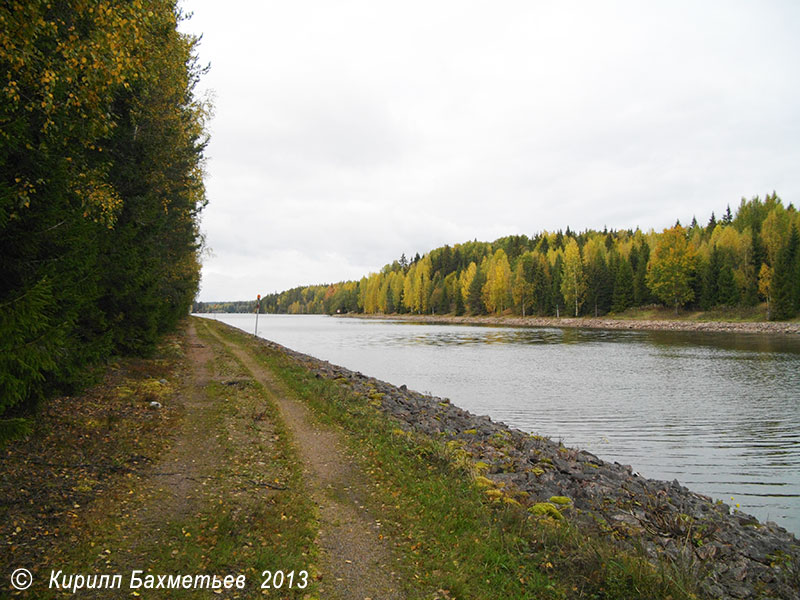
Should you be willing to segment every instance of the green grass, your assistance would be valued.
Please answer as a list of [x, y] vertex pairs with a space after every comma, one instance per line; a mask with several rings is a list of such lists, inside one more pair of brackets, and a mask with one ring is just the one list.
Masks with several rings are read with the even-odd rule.
[[347, 439], [351, 452], [371, 479], [374, 487], [369, 503], [374, 515], [380, 515], [387, 534], [393, 539], [403, 559], [409, 598], [431, 598], [433, 593], [442, 598], [494, 599], [499, 598], [563, 598], [626, 599], [693, 598], [693, 580], [685, 571], [671, 566], [654, 566], [643, 557], [624, 552], [601, 537], [584, 534], [566, 520], [533, 517], [505, 493], [490, 494], [473, 480], [475, 468], [457, 449], [430, 438], [402, 432], [393, 421], [377, 411], [366, 396], [353, 392], [344, 383], [320, 378], [285, 355], [268, 349], [248, 336], [215, 322], [212, 326], [225, 338], [246, 346], [296, 396], [306, 401], [320, 421], [336, 425]]
[[674, 308], [654, 305], [632, 308], [618, 314], [610, 314], [605, 317], [614, 319], [684, 321], [717, 322], [763, 322], [767, 321], [766, 303], [751, 307], [734, 307], [718, 306], [706, 311], [685, 309], [681, 309], [676, 316]]

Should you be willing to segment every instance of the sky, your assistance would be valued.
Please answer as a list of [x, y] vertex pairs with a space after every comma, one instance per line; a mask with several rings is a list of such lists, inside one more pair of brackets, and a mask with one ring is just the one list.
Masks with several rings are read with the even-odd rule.
[[696, 217], [701, 223], [746, 199], [776, 191], [785, 203], [800, 204], [800, 5], [795, 0], [651, 1], [362, 1], [182, 0], [181, 8], [192, 15], [181, 30], [202, 36], [198, 49], [200, 63], [211, 66], [196, 92], [214, 103], [206, 165], [208, 204], [201, 219], [205, 242], [200, 301], [248, 299], [297, 286], [358, 279], [399, 258], [449, 244], [562, 229], [662, 229]]

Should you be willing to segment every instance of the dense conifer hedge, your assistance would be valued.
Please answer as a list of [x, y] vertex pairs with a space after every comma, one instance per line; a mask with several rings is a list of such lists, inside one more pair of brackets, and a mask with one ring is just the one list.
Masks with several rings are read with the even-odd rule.
[[205, 203], [201, 161], [205, 144], [204, 108], [192, 95], [200, 70], [194, 56], [195, 39], [177, 32], [180, 12], [172, 0], [27, 0], [0, 4], [0, 439], [25, 429], [24, 409], [56, 390], [68, 390], [80, 382], [87, 366], [118, 352], [144, 353], [188, 311], [199, 281], [199, 247], [198, 214]]

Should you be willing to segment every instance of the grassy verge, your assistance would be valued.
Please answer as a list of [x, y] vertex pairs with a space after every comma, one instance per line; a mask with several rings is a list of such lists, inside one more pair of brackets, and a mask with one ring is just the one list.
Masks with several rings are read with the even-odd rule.
[[[766, 304], [761, 304], [753, 307], [736, 307], [718, 306], [706, 311], [681, 309], [676, 316], [674, 309], [661, 306], [647, 306], [628, 309], [622, 313], [606, 315], [604, 318], [624, 320], [652, 320], [675, 321], [720, 322], [768, 322]], [[787, 322], [798, 322], [800, 318], [796, 318]]]
[[[152, 357], [147, 359], [129, 358], [112, 362], [100, 382], [77, 397], [57, 397], [40, 408], [31, 433], [4, 446], [0, 455], [0, 534], [5, 550], [0, 553], [0, 592], [12, 593], [8, 576], [15, 568], [24, 567], [32, 571], [36, 581], [52, 568], [76, 568], [79, 562], [77, 548], [91, 545], [91, 536], [86, 534], [87, 520], [92, 520], [101, 497], [104, 505], [119, 501], [127, 492], [127, 486], [149, 468], [168, 447], [171, 433], [183, 417], [182, 406], [170, 401], [177, 394], [186, 371], [183, 335], [178, 334], [165, 339]], [[171, 410], [153, 411], [148, 408], [149, 401], [171, 403]], [[45, 597], [39, 591], [29, 597]]]
[[[215, 349], [210, 380], [199, 390], [193, 384], [184, 336], [174, 336], [154, 359], [120, 362], [104, 382], [81, 397], [54, 401], [31, 435], [3, 449], [0, 512], [5, 549], [0, 555], [0, 597], [61, 598], [65, 592], [46, 588], [51, 569], [76, 574], [123, 574], [123, 588], [114, 592], [81, 590], [81, 598], [127, 597], [168, 598], [208, 597], [210, 590], [128, 590], [131, 570], [143, 570], [145, 575], [246, 575], [247, 588], [224, 591], [222, 598], [314, 598], [314, 541], [317, 531], [315, 511], [303, 487], [301, 470], [290, 438], [267, 394], [211, 336], [203, 340]], [[9, 574], [19, 566], [32, 570], [35, 584], [20, 595], [9, 587]], [[264, 571], [297, 572], [292, 590], [285, 579], [282, 589], [261, 589]], [[301, 589], [299, 571], [309, 571], [308, 586]], [[164, 408], [151, 411], [149, 401], [160, 401]]]
[[375, 484], [369, 501], [404, 559], [409, 598], [563, 598], [676, 599], [693, 597], [691, 579], [678, 569], [654, 566], [641, 556], [624, 553], [603, 538], [587, 535], [570, 525], [568, 519], [532, 515], [515, 502], [513, 495], [480, 486], [475, 478], [475, 468], [458, 450], [426, 437], [407, 434], [375, 408], [370, 398], [354, 392], [344, 383], [320, 378], [282, 353], [271, 350], [246, 335], [215, 322], [209, 325], [228, 339], [249, 348], [253, 355], [273, 372], [294, 395], [306, 401], [320, 421], [338, 425], [348, 442], [352, 452]]

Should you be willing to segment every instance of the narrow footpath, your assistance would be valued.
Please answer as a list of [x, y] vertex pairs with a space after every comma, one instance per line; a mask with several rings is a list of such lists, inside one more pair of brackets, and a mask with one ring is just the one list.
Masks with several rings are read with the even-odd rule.
[[210, 348], [198, 339], [194, 325], [190, 324], [187, 331], [189, 343], [186, 352], [191, 369], [182, 399], [184, 415], [178, 424], [178, 428], [170, 446], [149, 471], [136, 481], [128, 497], [111, 509], [105, 502], [98, 503], [94, 508], [100, 520], [107, 511], [124, 525], [127, 532], [126, 543], [117, 545], [114, 560], [118, 572], [128, 572], [134, 568], [146, 569], [159, 559], [153, 551], [154, 545], [172, 547], [170, 524], [190, 521], [201, 511], [208, 482], [212, 481], [222, 461], [218, 430], [209, 435], [209, 426], [213, 421], [214, 406], [205, 391], [213, 377], [211, 367], [214, 356]]
[[355, 463], [346, 453], [336, 431], [314, 422], [309, 410], [287, 392], [265, 367], [257, 363], [248, 352], [235, 343], [220, 337], [212, 329], [206, 328], [218, 341], [228, 348], [257, 381], [263, 385], [280, 411], [282, 419], [288, 427], [303, 463], [303, 471], [314, 502], [318, 506], [320, 519], [319, 545], [321, 552], [321, 597], [339, 600], [391, 600], [403, 598], [400, 581], [395, 569], [396, 560], [381, 532], [380, 522], [365, 507], [367, 480]]

